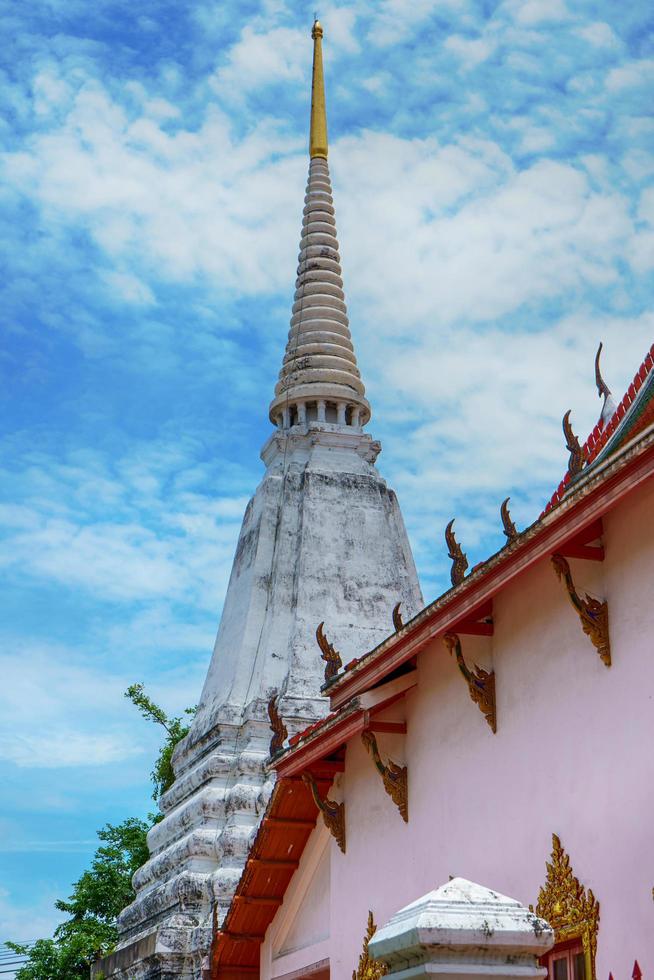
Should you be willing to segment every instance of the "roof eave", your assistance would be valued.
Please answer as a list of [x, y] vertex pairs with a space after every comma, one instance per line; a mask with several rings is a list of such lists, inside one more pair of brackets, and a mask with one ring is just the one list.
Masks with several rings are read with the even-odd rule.
[[[543, 517], [527, 529], [514, 541], [475, 569], [462, 584], [444, 594], [424, 609], [420, 614], [355, 664], [347, 673], [340, 675], [328, 689], [332, 710], [337, 710], [414, 656], [435, 637], [456, 627], [457, 622], [471, 617], [510, 582], [544, 557], [561, 549], [567, 542], [576, 537], [652, 474], [654, 470], [654, 431], [648, 430], [637, 439], [623, 447], [614, 458], [607, 461], [581, 485], [577, 487]], [[312, 735], [317, 738], [322, 730], [319, 725]]]

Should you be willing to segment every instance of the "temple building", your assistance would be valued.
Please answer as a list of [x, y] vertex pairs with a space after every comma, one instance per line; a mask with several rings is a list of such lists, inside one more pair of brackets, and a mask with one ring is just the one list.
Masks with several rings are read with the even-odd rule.
[[92, 977], [121, 980], [336, 980], [413, 977], [578, 980], [654, 980], [654, 835], [650, 827], [654, 788], [654, 603], [654, 346], [623, 399], [616, 405], [595, 361], [603, 413], [588, 439], [580, 444], [566, 412], [563, 421], [568, 470], [538, 519], [526, 529], [516, 529], [506, 500], [499, 511], [506, 546], [471, 570], [451, 521], [443, 535], [452, 561], [452, 588], [425, 607], [397, 500], [374, 466], [380, 447], [364, 430], [372, 414], [357, 366], [345, 303], [329, 173], [320, 23], [315, 21], [309, 169], [289, 338], [269, 414], [275, 430], [261, 450], [266, 472], [245, 513], [216, 644], [193, 728], [174, 753], [175, 783], [162, 800], [163, 819], [149, 834], [150, 859], [135, 877], [136, 900], [120, 915], [120, 947], [92, 968]]
[[[563, 426], [569, 453], [567, 472], [539, 518], [523, 531], [516, 528], [505, 500], [499, 513], [507, 545], [471, 570], [450, 525], [445, 536], [452, 560], [452, 588], [406, 622], [397, 610], [394, 630], [382, 643], [325, 678], [322, 690], [330, 699], [330, 714], [280, 744], [273, 732], [270, 764], [278, 779], [226, 918], [214, 934], [210, 979], [302, 980], [440, 977], [547, 977], [551, 980], [628, 980], [654, 976], [654, 842], [650, 818], [654, 794], [654, 660], [652, 656], [654, 557], [654, 344], [619, 404], [603, 415], [583, 445], [574, 434], [567, 412]], [[607, 406], [610, 396], [598, 367], [598, 386]]]

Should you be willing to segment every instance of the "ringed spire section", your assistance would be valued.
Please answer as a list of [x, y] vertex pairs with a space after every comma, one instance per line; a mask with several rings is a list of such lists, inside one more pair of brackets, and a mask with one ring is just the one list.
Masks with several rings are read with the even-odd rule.
[[359, 428], [369, 422], [371, 411], [357, 364], [350, 332], [344, 293], [331, 184], [327, 159], [328, 146], [321, 44], [324, 30], [316, 20], [311, 31], [314, 40], [310, 138], [310, 166], [305, 198], [295, 294], [285, 355], [269, 412], [270, 420], [282, 429], [314, 422]]

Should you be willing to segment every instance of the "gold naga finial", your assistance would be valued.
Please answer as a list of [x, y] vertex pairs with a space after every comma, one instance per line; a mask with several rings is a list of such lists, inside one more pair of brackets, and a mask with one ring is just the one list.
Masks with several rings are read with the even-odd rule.
[[336, 677], [342, 666], [342, 659], [339, 653], [326, 637], [323, 630], [324, 622], [321, 622], [316, 631], [316, 637], [321, 653], [321, 659], [325, 662], [324, 681], [327, 684]]
[[571, 477], [578, 475], [583, 468], [586, 462], [585, 452], [573, 430], [570, 421], [571, 410], [568, 410], [563, 417], [562, 424], [563, 430], [566, 440], [566, 447], [570, 453], [568, 465], [568, 471]]
[[315, 18], [311, 34], [314, 44], [312, 82], [310, 134], [310, 158], [320, 158], [327, 159], [328, 151], [328, 145], [326, 111], [322, 54], [322, 46], [323, 28], [319, 21]]
[[448, 548], [448, 555], [452, 561], [451, 576], [452, 585], [455, 587], [463, 582], [468, 566], [468, 560], [460, 545], [456, 540], [453, 529], [454, 518], [448, 524], [445, 530], [445, 537]]
[[272, 758], [283, 749], [284, 743], [288, 735], [288, 731], [283, 721], [280, 711], [280, 693], [275, 689], [270, 698], [268, 704], [268, 713], [270, 722], [270, 726], [273, 734], [270, 743], [269, 753]]
[[501, 517], [504, 533], [509, 543], [516, 539], [519, 535], [515, 524], [511, 518], [508, 505], [511, 497], [507, 497], [501, 504]]

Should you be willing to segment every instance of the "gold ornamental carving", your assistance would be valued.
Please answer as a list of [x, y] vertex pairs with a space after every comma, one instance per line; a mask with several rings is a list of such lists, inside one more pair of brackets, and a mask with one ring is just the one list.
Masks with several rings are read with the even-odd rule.
[[583, 631], [589, 638], [596, 649], [602, 661], [607, 667], [611, 667], [611, 656], [608, 617], [608, 605], [606, 601], [600, 601], [586, 594], [582, 598], [575, 588], [568, 561], [561, 554], [554, 554], [551, 560], [558, 578], [564, 582], [571, 602], [578, 614]]
[[268, 703], [268, 713], [270, 722], [270, 726], [273, 733], [270, 743], [269, 753], [272, 758], [282, 750], [285, 741], [288, 736], [288, 731], [279, 712], [279, 695], [276, 690], [272, 695]]
[[378, 747], [376, 737], [373, 732], [367, 730], [362, 733], [363, 744], [371, 755], [375, 766], [382, 777], [384, 788], [397, 807], [404, 821], [408, 823], [408, 774], [406, 766], [402, 767], [389, 759], [387, 765], [383, 763]]
[[501, 504], [500, 512], [504, 533], [509, 543], [515, 540], [519, 535], [519, 533], [510, 515], [510, 514], [508, 505], [511, 497], [507, 497]]
[[324, 679], [325, 683], [329, 683], [338, 673], [342, 665], [342, 660], [340, 655], [326, 637], [323, 630], [324, 622], [321, 622], [316, 631], [316, 637], [321, 653], [321, 659], [325, 662]]
[[369, 911], [368, 916], [367, 930], [363, 942], [362, 953], [360, 954], [358, 968], [352, 972], [352, 980], [378, 980], [387, 974], [388, 970], [386, 966], [379, 961], [372, 958], [369, 954], [368, 947], [370, 939], [374, 936], [377, 928], [375, 924], [372, 911]]
[[321, 799], [315, 779], [310, 773], [302, 773], [302, 780], [310, 790], [317, 807], [322, 813], [324, 824], [335, 839], [342, 852], [346, 854], [346, 844], [345, 821], [344, 804], [326, 798]]
[[489, 672], [477, 665], [471, 671], [467, 666], [463, 657], [460, 638], [457, 634], [449, 633], [443, 636], [443, 641], [450, 654], [454, 652], [458, 666], [467, 683], [471, 699], [480, 709], [493, 733], [496, 733], [496, 711], [495, 688], [495, 675], [493, 670]]
[[[554, 833], [552, 837], [553, 847], [550, 859], [546, 864], [547, 872], [546, 883], [540, 890], [535, 911], [538, 916], [545, 919], [554, 928], [557, 943], [575, 939], [581, 940], [586, 963], [586, 980], [596, 980], [595, 962], [600, 915], [600, 906], [591, 889], [587, 890], [573, 873], [569, 857], [565, 851], [558, 836]], [[534, 911], [532, 905], [529, 910]]]
[[578, 475], [583, 468], [586, 462], [586, 458], [584, 450], [580, 444], [577, 436], [573, 431], [570, 421], [571, 410], [568, 410], [563, 417], [562, 424], [563, 430], [566, 440], [566, 447], [570, 454], [568, 464], [568, 472], [571, 478]]
[[463, 582], [468, 566], [468, 560], [460, 545], [457, 541], [453, 530], [454, 518], [448, 524], [445, 530], [445, 537], [448, 548], [448, 554], [452, 562], [452, 567], [450, 572], [452, 585], [455, 587]]

